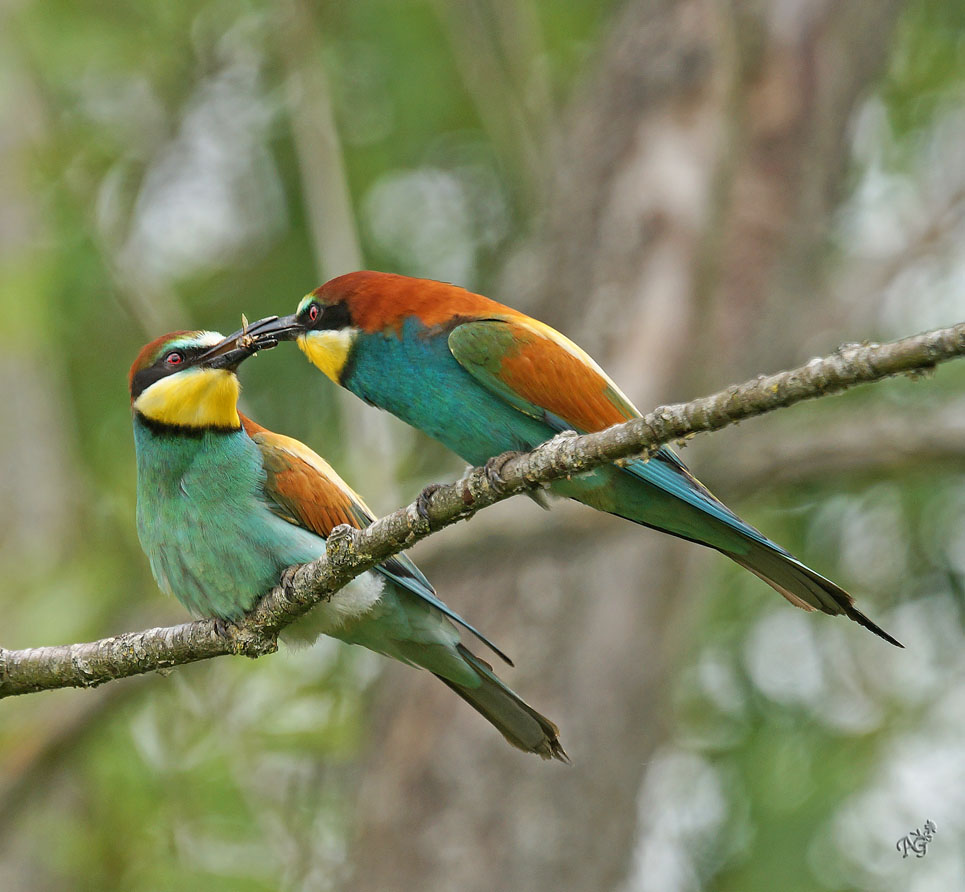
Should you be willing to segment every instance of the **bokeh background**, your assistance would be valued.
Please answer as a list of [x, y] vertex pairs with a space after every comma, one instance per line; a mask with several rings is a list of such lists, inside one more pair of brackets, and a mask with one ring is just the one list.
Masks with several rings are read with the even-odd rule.
[[[136, 539], [134, 462], [125, 374], [143, 342], [175, 327], [232, 330], [247, 318], [291, 311], [299, 297], [327, 278], [362, 266], [455, 281], [542, 317], [593, 351], [641, 408], [692, 397], [860, 340], [897, 337], [965, 317], [965, 4], [960, 0], [541, 0], [100, 2], [0, 1], [0, 458], [0, 643], [11, 648], [82, 640], [185, 619], [181, 606], [158, 593]], [[965, 888], [965, 365], [953, 364], [922, 380], [897, 379], [769, 416], [689, 443], [683, 458], [741, 514], [843, 586], [908, 649], [892, 649], [849, 622], [797, 612], [756, 579], [713, 553], [565, 503], [548, 513], [518, 498], [417, 546], [414, 556], [449, 602], [518, 658], [508, 681], [560, 725], [573, 767], [542, 763], [515, 751], [433, 678], [330, 641], [253, 663], [225, 659], [88, 691], [60, 691], [7, 700], [0, 706], [0, 889], [20, 890], [621, 890], [948, 890]], [[325, 455], [382, 512], [462, 468], [444, 449], [334, 388], [292, 349], [279, 349], [244, 366], [245, 406], [262, 423], [305, 440]], [[901, 860], [895, 842], [930, 818], [939, 828], [925, 858]]]

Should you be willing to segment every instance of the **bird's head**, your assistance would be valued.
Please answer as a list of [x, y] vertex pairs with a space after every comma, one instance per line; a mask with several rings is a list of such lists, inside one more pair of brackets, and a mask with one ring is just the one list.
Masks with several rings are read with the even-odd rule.
[[341, 383], [359, 334], [377, 332], [387, 336], [399, 336], [407, 320], [414, 319], [427, 329], [445, 326], [461, 315], [475, 313], [480, 302], [491, 304], [486, 299], [446, 283], [374, 271], [358, 271], [332, 279], [302, 299], [293, 315], [281, 318], [265, 329], [259, 337], [296, 341], [311, 362], [337, 383]]
[[259, 344], [263, 339], [282, 340], [295, 340], [310, 361], [336, 383], [339, 383], [355, 341], [361, 329], [353, 317], [351, 294], [330, 288], [330, 283], [303, 297], [294, 314], [280, 318], [272, 325], [266, 327], [256, 338]]
[[212, 331], [179, 331], [161, 336], [143, 347], [130, 369], [129, 384], [133, 411], [153, 424], [176, 428], [234, 430], [240, 427], [237, 405], [240, 389], [236, 371], [241, 362], [258, 351], [278, 344], [274, 338], [257, 336], [267, 327], [277, 322], [277, 317], [268, 317], [227, 337]]

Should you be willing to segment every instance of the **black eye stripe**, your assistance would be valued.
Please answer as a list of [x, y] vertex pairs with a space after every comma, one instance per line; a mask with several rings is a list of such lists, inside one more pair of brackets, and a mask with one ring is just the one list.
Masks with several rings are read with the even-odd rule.
[[154, 383], [174, 371], [168, 367], [154, 365], [137, 372], [133, 377], [131, 383], [131, 395], [132, 399], [136, 399], [142, 392]]
[[[305, 315], [310, 327], [314, 330], [340, 330], [351, 326], [352, 322], [348, 307], [342, 302], [324, 306], [312, 303], [307, 309]], [[318, 306], [321, 311], [314, 321], [310, 320], [309, 315], [312, 306]]]
[[168, 357], [175, 353], [181, 356], [181, 364], [182, 366], [190, 363], [209, 349], [208, 347], [192, 346], [181, 346], [165, 349], [154, 365], [164, 365]]
[[[131, 382], [131, 395], [134, 400], [146, 389], [160, 379], [184, 370], [192, 365], [194, 360], [207, 351], [207, 347], [185, 346], [164, 349], [152, 365], [137, 372]], [[181, 354], [182, 360], [176, 363], [168, 363], [167, 358], [173, 353]]]

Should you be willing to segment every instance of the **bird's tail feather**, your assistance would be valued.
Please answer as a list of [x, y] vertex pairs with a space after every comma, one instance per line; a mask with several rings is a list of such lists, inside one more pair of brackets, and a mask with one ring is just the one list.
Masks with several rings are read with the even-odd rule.
[[852, 597], [837, 585], [809, 568], [791, 556], [769, 547], [763, 543], [753, 542], [748, 553], [741, 555], [724, 552], [741, 566], [758, 576], [793, 604], [806, 610], [819, 610], [832, 615], [843, 614], [895, 646], [904, 647], [896, 639], [886, 632], [855, 607]]
[[534, 753], [545, 759], [555, 758], [564, 762], [570, 762], [558, 739], [558, 729], [555, 724], [532, 708], [502, 682], [498, 678], [487, 663], [474, 655], [460, 643], [457, 649], [461, 657], [473, 670], [479, 679], [479, 686], [461, 685], [437, 674], [442, 681], [467, 702], [500, 731], [510, 744], [524, 751]]

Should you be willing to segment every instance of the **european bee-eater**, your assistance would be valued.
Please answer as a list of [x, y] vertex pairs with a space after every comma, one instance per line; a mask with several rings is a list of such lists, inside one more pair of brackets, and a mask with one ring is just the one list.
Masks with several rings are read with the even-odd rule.
[[[302, 299], [295, 314], [268, 324], [261, 337], [295, 340], [311, 362], [336, 383], [433, 437], [476, 466], [502, 453], [530, 450], [563, 430], [590, 433], [641, 416], [638, 410], [588, 354], [553, 328], [514, 309], [450, 284], [363, 270], [335, 278]], [[892, 644], [902, 645], [855, 608], [852, 597], [739, 518], [693, 476], [671, 449], [664, 447], [649, 460], [606, 465], [551, 485], [552, 491], [599, 509], [718, 550], [758, 576], [799, 608], [848, 616]]]
[[[158, 585], [196, 614], [236, 621], [276, 584], [285, 568], [316, 559], [325, 552], [325, 538], [337, 524], [365, 527], [374, 519], [369, 509], [324, 460], [301, 442], [272, 432], [239, 413], [237, 365], [256, 351], [251, 335], [269, 319], [229, 337], [206, 331], [181, 331], [162, 336], [143, 348], [132, 366], [129, 378], [138, 473], [137, 521], [139, 536]], [[362, 574], [289, 628], [287, 637], [305, 641], [324, 633], [432, 672], [490, 721], [514, 747], [548, 758], [566, 759], [555, 725], [524, 702], [494, 675], [490, 667], [461, 644], [455, 621], [498, 650], [438, 599], [432, 587], [408, 556], [399, 555]]]

